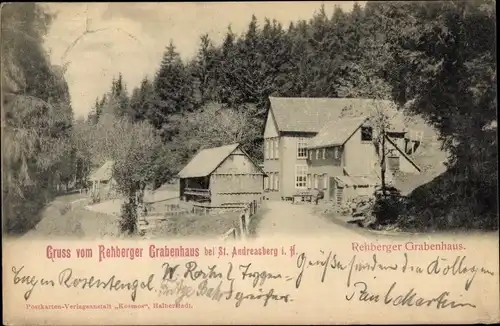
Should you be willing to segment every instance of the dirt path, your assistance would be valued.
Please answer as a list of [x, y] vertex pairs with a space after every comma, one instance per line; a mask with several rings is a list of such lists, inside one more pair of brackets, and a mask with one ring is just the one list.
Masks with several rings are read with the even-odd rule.
[[296, 235], [300, 236], [317, 235], [321, 235], [348, 234], [355, 238], [361, 237], [361, 235], [347, 228], [335, 224], [312, 213], [313, 207], [309, 204], [293, 204], [289, 202], [277, 201], [270, 201], [266, 203], [268, 209], [261, 219], [256, 231], [257, 235], [263, 237], [280, 235]]
[[22, 236], [25, 238], [76, 238], [97, 239], [107, 237], [116, 237], [118, 233], [116, 218], [112, 215], [86, 209], [85, 210], [86, 198], [71, 198], [59, 197], [50, 203], [41, 213], [41, 219], [35, 227]]

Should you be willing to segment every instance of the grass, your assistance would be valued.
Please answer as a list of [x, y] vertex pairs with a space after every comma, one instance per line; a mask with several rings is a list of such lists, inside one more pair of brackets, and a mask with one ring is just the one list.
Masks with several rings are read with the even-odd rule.
[[262, 205], [260, 209], [257, 212], [251, 219], [248, 228], [248, 233], [249, 237], [253, 238], [257, 237], [257, 233], [259, 226], [260, 223], [263, 217], [269, 209], [263, 205]]
[[160, 222], [158, 226], [149, 232], [154, 238], [169, 238], [186, 237], [209, 238], [219, 237], [232, 228], [239, 229], [239, 217], [241, 213], [237, 212], [229, 212], [223, 214], [215, 215], [170, 217], [165, 221]]

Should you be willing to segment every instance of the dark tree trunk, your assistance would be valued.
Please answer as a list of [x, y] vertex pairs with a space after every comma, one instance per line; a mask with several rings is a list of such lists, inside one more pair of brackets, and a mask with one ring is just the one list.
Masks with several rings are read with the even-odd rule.
[[381, 145], [382, 143], [381, 150], [381, 188], [383, 196], [385, 197], [386, 193], [386, 184], [385, 180], [386, 168], [386, 146], [385, 141], [386, 143], [385, 134], [385, 130], [382, 130], [382, 140]]

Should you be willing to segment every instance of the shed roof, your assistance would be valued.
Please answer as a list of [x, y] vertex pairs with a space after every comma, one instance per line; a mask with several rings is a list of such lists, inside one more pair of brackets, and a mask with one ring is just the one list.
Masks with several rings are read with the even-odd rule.
[[89, 179], [91, 181], [107, 181], [111, 179], [112, 178], [114, 161], [108, 160], [98, 169], [92, 173]]
[[356, 98], [299, 98], [269, 97], [272, 112], [276, 121], [279, 131], [298, 132], [319, 132], [329, 121], [336, 120], [347, 115], [352, 117], [369, 116], [373, 110], [376, 102], [384, 108], [394, 111], [391, 101], [385, 100], [380, 100]]
[[219, 147], [204, 149], [198, 152], [191, 160], [177, 175], [181, 178], [185, 178], [202, 177], [210, 175], [224, 160], [240, 146], [240, 144], [236, 143]]
[[336, 176], [335, 178], [339, 183], [340, 186], [349, 186], [347, 187], [356, 186], [376, 186], [378, 181], [370, 177], [364, 176]]
[[346, 118], [332, 121], [326, 124], [318, 133], [318, 134], [309, 141], [307, 147], [310, 148], [314, 148], [337, 145], [343, 145], [356, 131], [368, 118], [366, 117], [357, 117], [355, 118]]
[[[381, 172], [379, 167], [374, 165], [372, 169], [370, 170], [368, 174], [363, 175], [359, 175], [351, 174], [351, 171], [344, 167], [343, 169], [345, 174], [344, 176], [346, 176], [350, 178], [353, 178], [362, 177], [377, 185], [381, 184]], [[390, 169], [387, 169], [385, 173], [385, 180], [388, 185], [393, 183], [394, 176]], [[350, 180], [352, 179], [347, 179]]]

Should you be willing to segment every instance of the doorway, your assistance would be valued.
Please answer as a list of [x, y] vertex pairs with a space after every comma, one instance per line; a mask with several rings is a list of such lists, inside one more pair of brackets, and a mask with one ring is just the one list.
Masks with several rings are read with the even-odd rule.
[[333, 201], [334, 201], [335, 197], [335, 190], [337, 186], [337, 183], [334, 177], [330, 177], [329, 180], [329, 199]]

